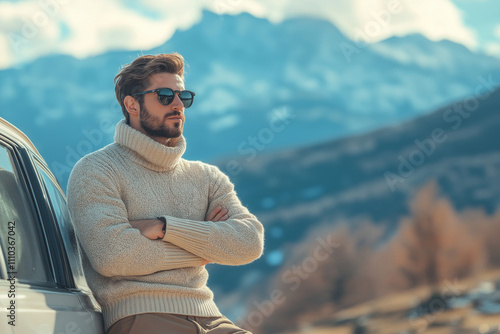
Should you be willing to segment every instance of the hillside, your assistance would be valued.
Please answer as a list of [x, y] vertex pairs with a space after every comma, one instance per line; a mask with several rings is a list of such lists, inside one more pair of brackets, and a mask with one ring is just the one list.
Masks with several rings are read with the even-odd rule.
[[[234, 291], [260, 283], [265, 286], [282, 264], [290, 260], [290, 252], [301, 245], [312, 230], [338, 222], [354, 225], [366, 219], [383, 227], [384, 233], [381, 240], [389, 240], [395, 232], [402, 217], [410, 213], [409, 203], [418, 189], [434, 179], [440, 196], [445, 196], [458, 211], [470, 208], [481, 209], [491, 214], [499, 207], [500, 197], [500, 154], [498, 150], [500, 119], [500, 90], [496, 90], [491, 95], [483, 96], [474, 111], [460, 114], [452, 108], [462, 105], [461, 101], [409, 122], [363, 135], [256, 157], [251, 161], [237, 160], [242, 169], [231, 177], [242, 200], [259, 217], [266, 227], [266, 251], [263, 258], [251, 265], [243, 268], [231, 268], [215, 267], [211, 272], [211, 285], [234, 297]], [[227, 312], [239, 316], [243, 310], [232, 308]], [[219, 165], [223, 170], [227, 165], [227, 161], [221, 161]], [[233, 299], [227, 303], [236, 304]]]
[[[447, 41], [433, 42], [419, 35], [394, 38], [369, 46], [352, 55], [346, 54], [340, 46], [356, 45], [344, 36], [330, 22], [309, 18], [290, 19], [277, 24], [245, 14], [230, 16], [204, 12], [200, 22], [189, 29], [177, 32], [162, 45], [150, 50], [124, 51], [118, 50], [83, 59], [59, 55], [50, 55], [19, 67], [0, 71], [0, 98], [3, 102], [0, 115], [24, 131], [35, 143], [64, 188], [70, 171], [78, 158], [111, 142], [113, 138], [114, 124], [123, 117], [114, 95], [113, 79], [120, 67], [141, 54], [178, 51], [187, 59], [186, 86], [197, 93], [194, 105], [186, 113], [187, 158], [208, 161], [237, 154], [248, 157], [253, 145], [248, 138], [258, 137], [259, 153], [300, 146], [362, 133], [410, 119], [473, 93], [481, 78], [500, 75], [500, 63], [497, 59], [473, 52], [457, 44]], [[269, 128], [272, 117], [283, 109], [295, 118], [282, 130], [274, 133], [273, 138], [259, 136], [262, 129]]]

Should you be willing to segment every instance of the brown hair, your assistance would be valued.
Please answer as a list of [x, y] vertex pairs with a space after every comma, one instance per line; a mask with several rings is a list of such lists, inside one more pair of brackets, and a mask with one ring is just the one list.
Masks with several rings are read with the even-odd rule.
[[[125, 107], [124, 102], [125, 97], [145, 90], [149, 85], [149, 77], [153, 74], [165, 72], [180, 75], [183, 79], [184, 69], [184, 59], [179, 53], [172, 53], [170, 54], [146, 55], [137, 58], [130, 64], [124, 66], [116, 76], [114, 80], [115, 84], [115, 91], [116, 97], [121, 107], [127, 123], [129, 123], [129, 115]], [[141, 108], [144, 100], [144, 95], [138, 95], [136, 98], [140, 104]]]

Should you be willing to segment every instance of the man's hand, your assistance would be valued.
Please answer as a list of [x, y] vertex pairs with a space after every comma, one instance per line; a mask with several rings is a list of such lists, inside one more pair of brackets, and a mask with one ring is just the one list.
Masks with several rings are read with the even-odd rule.
[[[152, 240], [160, 239], [164, 237], [164, 234], [162, 230], [163, 226], [163, 222], [158, 219], [149, 219], [147, 220], [141, 220], [129, 221], [130, 225], [134, 228], [138, 229], [142, 235]], [[211, 262], [207, 260], [203, 259], [202, 260], [201, 267]]]
[[163, 222], [158, 219], [150, 219], [146, 220], [135, 220], [129, 222], [132, 227], [138, 229], [142, 235], [152, 240], [160, 239], [164, 237], [164, 232], [162, 231], [163, 227]]
[[224, 208], [221, 206], [217, 206], [206, 216], [205, 221], [213, 221], [211, 222], [225, 221], [229, 218], [228, 213], [228, 209]]
[[[134, 228], [138, 229], [142, 235], [152, 240], [162, 239], [164, 237], [163, 226], [163, 222], [158, 219], [148, 219], [146, 220], [139, 220], [129, 221], [130, 225]], [[210, 221], [214, 222], [223, 221], [227, 220], [229, 218], [227, 209], [221, 206], [217, 206], [206, 216], [205, 221]], [[204, 259], [203, 260], [201, 265], [204, 266], [210, 262]]]

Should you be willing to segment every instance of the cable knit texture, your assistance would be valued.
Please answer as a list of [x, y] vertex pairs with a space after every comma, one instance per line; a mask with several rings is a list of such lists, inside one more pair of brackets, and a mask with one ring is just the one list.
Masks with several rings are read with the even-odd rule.
[[[263, 250], [263, 228], [260, 222], [241, 204], [228, 177], [216, 167], [197, 161], [189, 161], [181, 158], [187, 146], [183, 136], [176, 147], [168, 147], [153, 140], [121, 121], [116, 126], [115, 142], [81, 159], [75, 166], [70, 176], [67, 193], [69, 208], [83, 252], [83, 264], [89, 285], [102, 308], [106, 330], [119, 319], [138, 313], [160, 312], [198, 316], [220, 316], [219, 311], [213, 300], [213, 292], [207, 287], [208, 271], [201, 264], [203, 259], [223, 265], [243, 265], [260, 257]], [[163, 240], [149, 240], [128, 223], [132, 220], [156, 218], [163, 215], [167, 221], [167, 230]], [[207, 214], [218, 205], [228, 209], [229, 220], [217, 222], [204, 221]]]

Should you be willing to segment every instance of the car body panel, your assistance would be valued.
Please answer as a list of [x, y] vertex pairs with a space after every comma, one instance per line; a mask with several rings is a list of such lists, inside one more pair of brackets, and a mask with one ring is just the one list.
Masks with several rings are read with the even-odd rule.
[[81, 264], [80, 250], [67, 209], [65, 196], [56, 179], [33, 144], [25, 134], [0, 117], [0, 320], [0, 333], [104, 333], [102, 317], [99, 307], [86, 283]]

